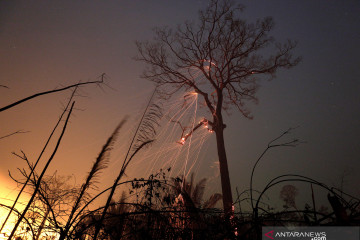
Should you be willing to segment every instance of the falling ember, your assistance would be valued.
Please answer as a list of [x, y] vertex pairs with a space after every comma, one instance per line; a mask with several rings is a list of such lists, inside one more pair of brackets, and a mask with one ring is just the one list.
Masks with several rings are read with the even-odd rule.
[[[232, 210], [230, 218], [230, 220], [234, 220], [234, 217], [235, 207], [232, 203]], [[239, 234], [237, 226], [236, 228], [235, 226], [234, 231], [235, 236], [238, 236]]]
[[200, 62], [204, 62], [210, 64], [208, 65], [212, 65], [216, 67], [217, 65], [212, 61], [206, 59], [202, 59], [201, 61], [200, 59]]
[[235, 236], [238, 236], [239, 234], [236, 226], [235, 228]]

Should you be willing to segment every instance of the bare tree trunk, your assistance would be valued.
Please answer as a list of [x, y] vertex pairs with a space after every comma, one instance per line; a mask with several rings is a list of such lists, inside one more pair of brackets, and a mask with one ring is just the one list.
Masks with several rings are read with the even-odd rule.
[[232, 203], [233, 205], [232, 193], [229, 175], [227, 159], [225, 148], [223, 130], [224, 132], [224, 126], [222, 118], [221, 113], [220, 113], [216, 120], [216, 125], [217, 125], [215, 129], [217, 146], [218, 155], [220, 168], [221, 184], [222, 188], [223, 200], [223, 205], [224, 211], [226, 216], [231, 216], [232, 212]]

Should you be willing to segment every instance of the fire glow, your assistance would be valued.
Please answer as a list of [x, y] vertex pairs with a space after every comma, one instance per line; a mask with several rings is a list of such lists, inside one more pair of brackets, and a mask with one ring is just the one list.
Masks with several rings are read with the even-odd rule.
[[180, 140], [180, 141], [176, 142], [182, 145], [184, 145], [186, 141], [193, 133], [195, 131], [201, 126], [204, 125], [204, 128], [208, 130], [209, 133], [213, 133], [214, 131], [214, 130], [209, 128], [209, 121], [207, 119], [203, 118], [204, 119], [200, 121], [190, 132], [185, 135], [184, 134], [183, 136], [184, 132], [183, 130], [182, 136]]

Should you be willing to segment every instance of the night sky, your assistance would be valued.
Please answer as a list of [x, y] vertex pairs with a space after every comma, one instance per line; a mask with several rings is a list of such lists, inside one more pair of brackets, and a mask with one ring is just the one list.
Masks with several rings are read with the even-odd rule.
[[[57, 170], [60, 175], [74, 174], [77, 183], [81, 183], [100, 149], [119, 121], [126, 115], [131, 116], [112, 154], [110, 166], [99, 180], [99, 186], [109, 185], [117, 174], [131, 134], [154, 88], [153, 84], [139, 77], [144, 69], [144, 64], [134, 61], [137, 51], [134, 41], [152, 40], [154, 27], [167, 25], [173, 27], [187, 20], [196, 20], [198, 10], [206, 8], [208, 1], [123, 0], [117, 1], [0, 1], [0, 84], [10, 88], [0, 88], [0, 102], [2, 106], [34, 93], [77, 82], [81, 80], [93, 80], [105, 72], [110, 78], [106, 80], [112, 88], [90, 86], [82, 89], [82, 96], [76, 99], [76, 108], [63, 142], [49, 172]], [[360, 168], [360, 60], [360, 0], [287, 1], [249, 0], [238, 2], [247, 6], [241, 17], [251, 21], [271, 15], [276, 23], [273, 35], [279, 41], [290, 39], [299, 41], [294, 55], [302, 56], [302, 62], [294, 68], [279, 72], [274, 80], [262, 82], [258, 93], [259, 105], [249, 104], [254, 120], [246, 119], [234, 109], [225, 119], [226, 124], [225, 137], [232, 188], [241, 191], [248, 188], [251, 168], [269, 141], [291, 127], [297, 127], [287, 139], [298, 138], [305, 143], [293, 148], [273, 149], [261, 162], [255, 176], [255, 186], [260, 189], [273, 177], [287, 173], [296, 173], [312, 177], [330, 186], [343, 187], [345, 191], [359, 196]], [[60, 114], [71, 92], [67, 92], [41, 97], [0, 113], [0, 137], [18, 130], [30, 131], [0, 140], [0, 161], [1, 197], [11, 197], [15, 188], [7, 174], [8, 169], [18, 177], [16, 167], [26, 167], [22, 161], [10, 153], [23, 150], [31, 161], [35, 161]], [[208, 177], [210, 183], [208, 187], [209, 192], [220, 191], [214, 137], [210, 136], [202, 148], [197, 169], [197, 178]], [[136, 165], [136, 161], [129, 168], [128, 177], [144, 176], [146, 170]], [[299, 194], [309, 195], [308, 186]]]

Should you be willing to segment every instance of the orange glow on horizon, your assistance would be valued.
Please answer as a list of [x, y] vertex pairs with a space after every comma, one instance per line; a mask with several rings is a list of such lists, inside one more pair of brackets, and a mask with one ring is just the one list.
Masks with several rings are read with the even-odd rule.
[[[5, 177], [4, 176], [0, 176], [0, 182], [2, 183], [0, 186], [0, 203], [3, 205], [10, 207], [13, 205], [13, 201], [16, 199], [18, 192], [15, 184]], [[13, 212], [7, 222], [4, 228], [0, 234], [0, 240], [5, 239], [9, 239], [6, 236], [10, 234], [12, 230], [14, 222], [16, 221], [17, 217], [16, 213], [14, 212]], [[0, 207], [0, 227], [1, 227], [9, 212], [9, 208], [1, 206]], [[22, 211], [24, 207], [24, 197], [26, 194], [24, 193], [20, 198], [17, 203], [15, 207], [18, 211]]]
[[[5, 236], [11, 235], [10, 234], [12, 230], [13, 225], [17, 218], [13, 213], [8, 220], [4, 228], [0, 234], [0, 240], [4, 239], [8, 239], [9, 238]], [[8, 214], [9, 211], [8, 210], [1, 207], [0, 210], [0, 225], [1, 227], [5, 219]]]

